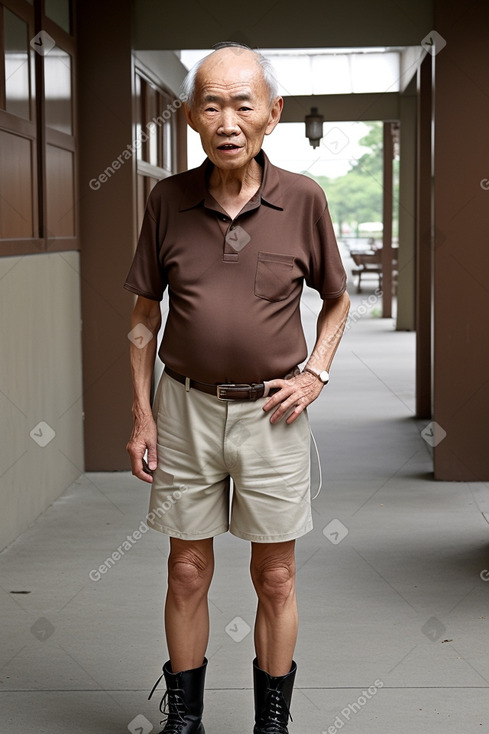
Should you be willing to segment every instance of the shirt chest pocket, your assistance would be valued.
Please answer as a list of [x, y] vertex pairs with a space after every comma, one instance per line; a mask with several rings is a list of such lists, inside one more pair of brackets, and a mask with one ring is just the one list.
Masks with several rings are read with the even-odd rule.
[[255, 277], [254, 293], [256, 297], [271, 301], [278, 301], [286, 299], [291, 293], [294, 288], [295, 280], [293, 276], [294, 262], [294, 256], [285, 254], [275, 253], [259, 252]]

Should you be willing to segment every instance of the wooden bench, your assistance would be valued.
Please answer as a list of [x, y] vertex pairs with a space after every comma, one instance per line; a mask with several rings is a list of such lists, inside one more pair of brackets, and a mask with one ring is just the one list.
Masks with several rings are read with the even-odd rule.
[[[382, 248], [358, 251], [351, 250], [350, 255], [357, 267], [352, 269], [352, 274], [358, 278], [356, 289], [357, 293], [361, 293], [361, 281], [362, 275], [372, 274], [378, 277], [378, 288], [382, 291], [382, 265], [381, 261], [382, 255]], [[397, 254], [398, 250], [397, 246], [393, 246], [392, 251], [392, 278], [393, 294], [397, 294]]]
[[361, 293], [361, 281], [362, 275], [371, 274], [378, 276], [378, 287], [380, 291], [382, 288], [382, 277], [381, 254], [381, 249], [373, 250], [359, 252], [351, 251], [350, 254], [356, 266], [357, 267], [352, 269], [352, 274], [358, 278], [356, 289], [357, 293]]

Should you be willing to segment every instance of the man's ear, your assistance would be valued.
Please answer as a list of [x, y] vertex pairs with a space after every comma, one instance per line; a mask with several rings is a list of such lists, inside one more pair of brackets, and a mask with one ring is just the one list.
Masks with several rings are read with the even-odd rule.
[[193, 130], [197, 132], [197, 129], [193, 120], [193, 112], [191, 108], [186, 104], [183, 106], [185, 107], [185, 111], [187, 123]]
[[265, 133], [268, 136], [275, 128], [280, 120], [283, 108], [284, 102], [283, 98], [279, 96], [275, 100], [272, 105], [269, 115], [269, 119]]

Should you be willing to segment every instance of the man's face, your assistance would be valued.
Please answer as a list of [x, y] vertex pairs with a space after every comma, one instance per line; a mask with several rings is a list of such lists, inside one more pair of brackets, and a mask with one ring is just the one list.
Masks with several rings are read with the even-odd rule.
[[236, 49], [226, 48], [212, 53], [200, 67], [196, 80], [194, 104], [191, 109], [187, 109], [187, 119], [190, 126], [199, 133], [204, 151], [215, 166], [221, 169], [230, 170], [241, 168], [251, 161], [261, 149], [264, 136], [271, 133], [279, 121], [284, 100], [279, 96], [271, 105], [269, 89], [264, 81], [262, 71], [253, 52], [244, 50], [237, 53]]

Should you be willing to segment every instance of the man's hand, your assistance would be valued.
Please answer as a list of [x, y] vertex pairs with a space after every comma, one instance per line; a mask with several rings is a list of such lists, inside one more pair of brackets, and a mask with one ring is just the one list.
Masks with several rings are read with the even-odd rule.
[[[309, 372], [303, 372], [290, 379], [278, 379], [272, 380], [268, 383], [271, 388], [282, 388], [276, 393], [262, 406], [265, 411], [274, 411], [269, 419], [272, 424], [277, 423], [287, 414], [286, 423], [290, 424], [295, 421], [302, 411], [317, 398], [324, 386], [320, 379]], [[308, 365], [317, 370], [329, 370], [333, 358], [342, 336], [346, 323], [350, 302], [348, 294], [344, 292], [340, 297], [333, 299], [325, 299], [317, 323], [317, 337], [314, 349], [308, 361]]]
[[147, 450], [148, 454], [147, 463], [150, 470], [154, 471], [157, 467], [157, 449], [156, 445], [157, 437], [157, 430], [155, 422], [151, 414], [141, 418], [135, 418], [133, 429], [132, 433], [126, 448], [130, 456], [133, 475], [146, 482], [152, 483], [152, 475], [147, 473], [144, 469], [143, 462], [143, 458]]
[[275, 393], [263, 406], [263, 410], [268, 412], [276, 408], [269, 419], [272, 424], [279, 422], [288, 412], [289, 414], [286, 420], [287, 425], [293, 423], [303, 410], [318, 397], [324, 385], [318, 378], [307, 372], [303, 372], [298, 375], [290, 379], [275, 379], [268, 382], [269, 388], [281, 388], [279, 392]]

